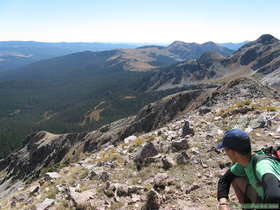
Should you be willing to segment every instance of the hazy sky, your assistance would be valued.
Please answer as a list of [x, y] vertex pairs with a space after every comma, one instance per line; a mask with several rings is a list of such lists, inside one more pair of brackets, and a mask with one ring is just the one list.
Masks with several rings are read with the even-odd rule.
[[176, 40], [188, 42], [198, 42], [200, 43], [208, 41], [223, 42], [238, 42], [246, 40], [253, 40], [257, 38], [262, 34], [269, 33], [280, 39], [280, 0], [0, 0], [0, 40], [26, 40], [60, 42], [58, 41], [76, 42], [80, 41], [85, 42], [142, 42], [169, 43]]

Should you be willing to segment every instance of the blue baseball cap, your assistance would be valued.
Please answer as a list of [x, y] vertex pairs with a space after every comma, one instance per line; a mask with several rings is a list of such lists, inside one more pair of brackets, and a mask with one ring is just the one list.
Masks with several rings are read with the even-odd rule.
[[232, 130], [227, 130], [224, 134], [222, 141], [216, 146], [217, 149], [226, 148], [241, 152], [251, 151], [251, 146], [250, 139], [249, 135], [245, 132], [239, 129], [230, 129]]

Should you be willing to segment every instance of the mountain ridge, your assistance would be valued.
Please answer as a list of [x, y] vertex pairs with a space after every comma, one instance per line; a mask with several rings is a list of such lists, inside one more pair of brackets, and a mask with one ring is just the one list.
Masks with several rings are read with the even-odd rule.
[[[239, 75], [248, 76], [250, 75], [263, 81], [269, 84], [275, 88], [279, 87], [279, 77], [274, 75], [279, 75], [280, 59], [280, 41], [271, 35], [262, 35], [260, 38], [243, 46], [231, 55], [223, 58], [219, 56], [208, 56], [208, 65], [206, 66], [201, 63], [203, 59], [207, 54], [201, 56], [201, 60], [200, 58], [179, 63], [177, 65], [161, 69], [158, 73], [156, 73], [151, 77], [150, 82], [146, 81], [144, 85], [147, 90], [160, 90], [186, 86], [189, 85], [198, 85], [204, 83], [211, 83], [211, 80], [215, 81], [224, 77], [225, 79], [229, 76]], [[220, 57], [220, 59], [216, 59], [213, 57]], [[274, 77], [269, 75], [273, 73]], [[269, 82], [270, 80], [274, 82]]]

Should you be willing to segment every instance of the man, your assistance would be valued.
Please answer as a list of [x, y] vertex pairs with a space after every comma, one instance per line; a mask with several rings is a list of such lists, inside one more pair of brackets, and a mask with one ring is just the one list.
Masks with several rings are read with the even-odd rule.
[[272, 209], [280, 209], [278, 208], [280, 201], [280, 162], [269, 158], [264, 158], [257, 161], [255, 174], [253, 168], [253, 161], [258, 154], [251, 154], [251, 146], [250, 139], [247, 133], [239, 129], [232, 129], [225, 132], [222, 141], [217, 145], [217, 149], [224, 148], [225, 152], [234, 164], [227, 171], [219, 180], [218, 187], [217, 198], [219, 202], [219, 210], [230, 210], [228, 195], [231, 184], [234, 189], [235, 193], [240, 203], [254, 203], [255, 207], [259, 202], [259, 206], [266, 203], [274, 204]]

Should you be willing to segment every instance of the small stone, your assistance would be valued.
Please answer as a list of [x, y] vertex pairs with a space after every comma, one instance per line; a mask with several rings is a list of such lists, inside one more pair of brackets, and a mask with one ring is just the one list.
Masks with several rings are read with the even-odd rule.
[[10, 205], [12, 207], [10, 208], [15, 208], [16, 206], [16, 201], [13, 200]]
[[196, 155], [199, 154], [199, 149], [196, 147], [195, 147], [191, 148], [191, 150], [192, 154]]
[[90, 170], [89, 175], [88, 173], [88, 177], [91, 181], [92, 180], [97, 177], [97, 174], [94, 170]]
[[108, 181], [109, 179], [109, 174], [105, 171], [103, 171], [100, 176], [100, 179], [104, 182]]
[[179, 154], [176, 156], [176, 161], [178, 165], [184, 165], [188, 163], [189, 158], [187, 154], [185, 153], [187, 152], [183, 152]]
[[204, 168], [208, 168], [208, 165], [204, 164], [202, 164], [203, 169]]
[[173, 165], [172, 160], [166, 157], [163, 157], [162, 160], [162, 164], [163, 164], [162, 168], [166, 170], [167, 170], [173, 167]]
[[32, 186], [29, 191], [31, 196], [38, 192], [40, 189], [40, 185], [34, 185], [36, 186]]
[[195, 183], [193, 184], [185, 190], [185, 193], [188, 194], [192, 191], [193, 191], [199, 188], [199, 185]]

